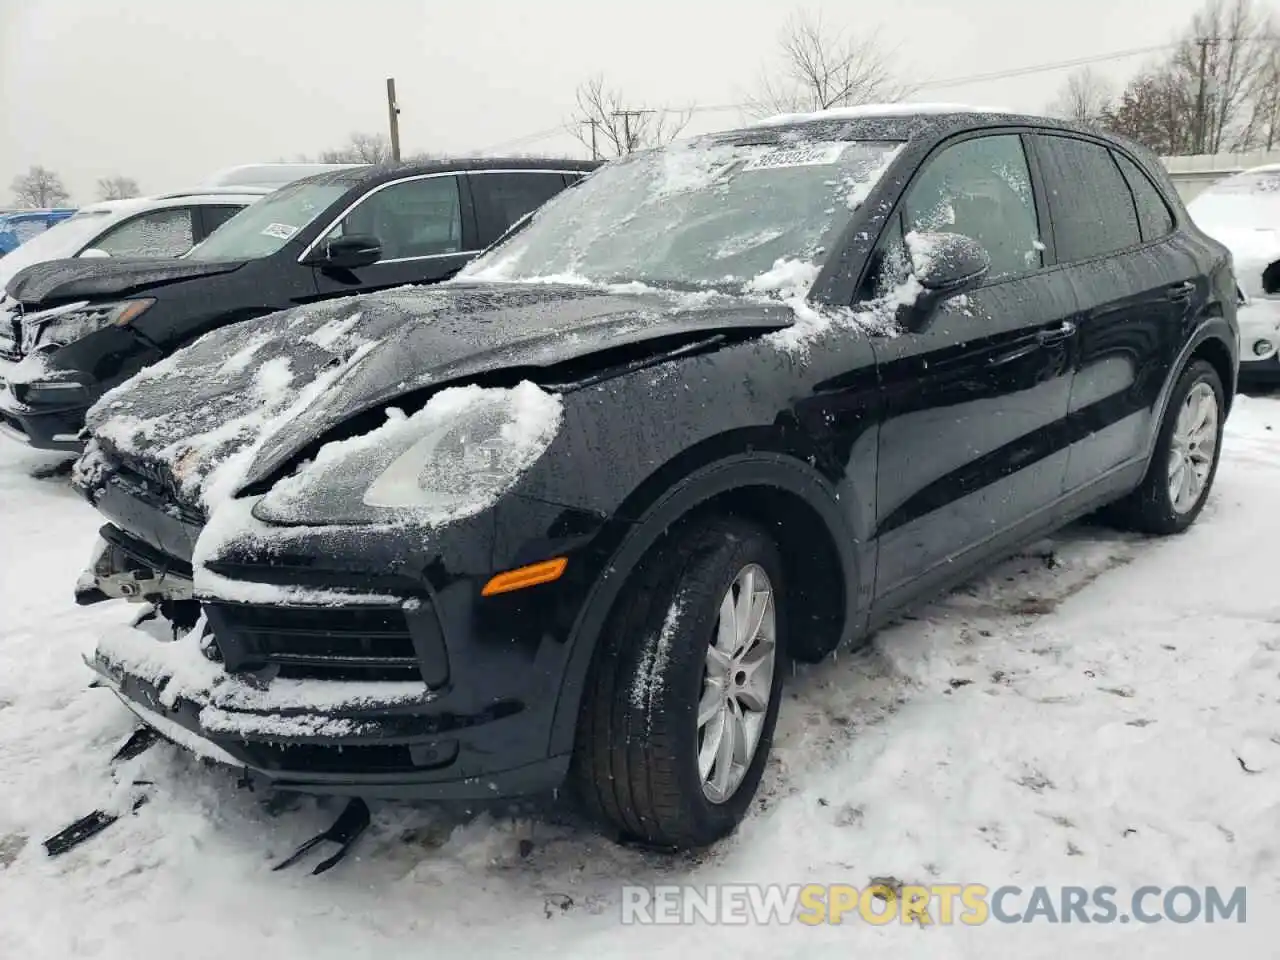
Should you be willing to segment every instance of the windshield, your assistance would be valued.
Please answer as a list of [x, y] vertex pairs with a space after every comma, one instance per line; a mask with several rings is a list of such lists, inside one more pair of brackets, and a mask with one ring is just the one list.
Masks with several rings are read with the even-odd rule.
[[538, 210], [527, 226], [464, 270], [458, 279], [496, 281], [560, 280], [603, 283], [636, 282], [681, 288], [739, 288], [780, 266], [813, 275], [856, 208], [892, 160], [902, 144], [873, 141], [824, 142], [799, 140], [745, 145], [705, 137], [631, 155], [606, 165]]
[[207, 238], [186, 254], [184, 259], [204, 261], [256, 259], [274, 254], [294, 236], [322, 214], [349, 189], [350, 184], [342, 183], [329, 184], [299, 183], [283, 188], [250, 205], [220, 226]]
[[114, 222], [111, 210], [82, 211], [56, 224], [19, 247], [0, 260], [0, 288], [20, 270], [33, 264], [50, 260], [74, 257], [102, 232], [109, 223]]

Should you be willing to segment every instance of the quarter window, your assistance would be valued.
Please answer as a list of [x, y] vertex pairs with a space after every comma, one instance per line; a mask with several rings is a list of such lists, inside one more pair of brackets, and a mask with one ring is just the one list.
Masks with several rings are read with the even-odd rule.
[[455, 253], [463, 251], [461, 209], [457, 177], [450, 175], [414, 179], [396, 182], [369, 195], [344, 218], [325, 238], [331, 240], [346, 235], [373, 235], [382, 244], [382, 261]]
[[1174, 220], [1167, 204], [1149, 177], [1134, 163], [1125, 156], [1113, 152], [1113, 156], [1120, 167], [1133, 195], [1137, 211], [1142, 238], [1145, 242], [1157, 239], [1171, 233], [1174, 227]]
[[482, 191], [488, 200], [494, 221], [493, 225], [499, 233], [564, 189], [564, 181], [560, 173], [543, 173], [521, 172], [512, 173], [474, 174], [471, 181], [475, 191]]
[[109, 254], [113, 257], [177, 258], [190, 249], [193, 243], [192, 211], [186, 207], [154, 211], [141, 215], [123, 223], [103, 235], [91, 246]]
[[982, 244], [991, 258], [991, 279], [1017, 275], [1041, 267], [1043, 260], [1037, 212], [1025, 153], [1019, 135], [1000, 135], [966, 140], [948, 147], [930, 160], [910, 189], [903, 208], [906, 231], [952, 232], [967, 236]]
[[1108, 254], [1137, 245], [1142, 241], [1133, 196], [1107, 148], [1089, 141], [1057, 136], [1043, 136], [1039, 141], [1044, 147], [1043, 165], [1058, 259], [1063, 262], [1078, 261]]

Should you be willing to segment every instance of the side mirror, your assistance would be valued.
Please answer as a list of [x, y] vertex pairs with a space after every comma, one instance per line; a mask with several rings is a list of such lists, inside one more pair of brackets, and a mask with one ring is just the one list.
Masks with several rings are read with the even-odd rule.
[[926, 323], [943, 301], [974, 288], [986, 277], [990, 269], [990, 257], [981, 244], [969, 237], [953, 233], [913, 232], [905, 237], [907, 251], [910, 257], [913, 275], [920, 285], [921, 289], [913, 305], [909, 306], [910, 327], [918, 329]]
[[89, 248], [79, 253], [78, 258], [110, 258], [111, 255], [106, 251], [99, 248]]
[[382, 258], [382, 247], [377, 237], [370, 235], [347, 235], [328, 242], [317, 249], [306, 262], [323, 268], [354, 269], [374, 264]]

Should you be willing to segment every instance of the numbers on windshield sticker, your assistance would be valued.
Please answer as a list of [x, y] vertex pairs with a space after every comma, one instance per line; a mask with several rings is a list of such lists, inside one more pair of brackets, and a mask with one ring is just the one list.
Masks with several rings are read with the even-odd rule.
[[289, 225], [277, 223], [272, 223], [261, 230], [262, 235], [284, 240], [287, 240], [297, 232], [297, 228]]
[[836, 162], [844, 151], [846, 144], [840, 143], [810, 144], [772, 149], [762, 153], [742, 166], [742, 171], [788, 167], [831, 164]]

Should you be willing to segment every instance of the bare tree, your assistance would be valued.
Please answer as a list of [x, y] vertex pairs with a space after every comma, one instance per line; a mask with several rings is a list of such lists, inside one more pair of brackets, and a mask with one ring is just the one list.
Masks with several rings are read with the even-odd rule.
[[1158, 154], [1166, 156], [1185, 154], [1192, 151], [1195, 137], [1194, 123], [1195, 101], [1194, 91], [1188, 88], [1184, 78], [1174, 67], [1162, 65], [1144, 71], [1130, 81], [1102, 118], [1101, 125], [1114, 132], [1138, 141]]
[[360, 163], [381, 164], [390, 162], [391, 158], [390, 146], [386, 135], [355, 132], [349, 135], [347, 143], [339, 148], [322, 151], [319, 155], [319, 161], [325, 163]]
[[817, 111], [837, 107], [898, 100], [910, 93], [910, 89], [895, 78], [889, 55], [882, 50], [878, 30], [858, 36], [825, 23], [821, 13], [802, 12], [791, 15], [779, 36], [779, 64], [762, 70], [757, 93], [748, 99], [747, 113], [757, 117], [780, 113]]
[[1054, 116], [1087, 124], [1097, 124], [1105, 117], [1112, 104], [1113, 92], [1110, 81], [1090, 67], [1083, 67], [1071, 73], [1055, 99], [1048, 107], [1048, 112]]
[[14, 178], [10, 188], [15, 201], [19, 206], [34, 208], [49, 208], [64, 205], [69, 201], [70, 196], [58, 173], [36, 164], [26, 172]]
[[576, 109], [568, 124], [569, 132], [598, 155], [605, 158], [617, 157], [637, 149], [665, 144], [678, 136], [690, 119], [691, 111], [662, 108], [643, 109], [627, 101], [621, 91], [608, 87], [602, 75], [598, 75], [581, 84], [576, 90]]
[[132, 198], [140, 195], [139, 185], [135, 179], [119, 175], [100, 178], [97, 182], [97, 193], [100, 200], [116, 200]]
[[1261, 148], [1270, 151], [1280, 144], [1280, 40], [1271, 39], [1266, 41], [1265, 56], [1248, 94], [1248, 117], [1236, 138], [1238, 149], [1250, 149]]
[[[1171, 67], [1193, 104], [1195, 131], [1194, 152], [1215, 153], [1243, 145], [1252, 109], [1250, 101], [1268, 64], [1274, 43], [1275, 19], [1271, 11], [1261, 9], [1255, 0], [1209, 0], [1193, 19], [1191, 27], [1171, 59]], [[1204, 66], [1203, 113], [1200, 108], [1202, 54]]]

